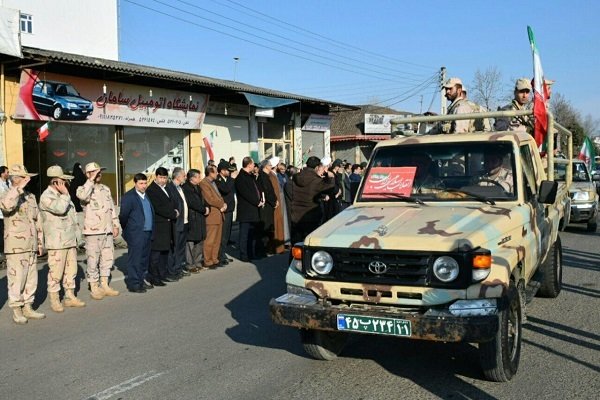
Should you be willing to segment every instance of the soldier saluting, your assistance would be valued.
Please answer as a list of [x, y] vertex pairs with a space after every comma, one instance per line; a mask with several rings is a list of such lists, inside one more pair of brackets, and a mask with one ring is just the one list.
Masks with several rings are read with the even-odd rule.
[[41, 195], [39, 207], [42, 215], [44, 235], [46, 239], [45, 246], [48, 251], [48, 263], [49, 269], [47, 286], [50, 299], [51, 309], [56, 312], [63, 312], [64, 308], [60, 301], [59, 292], [62, 284], [65, 291], [64, 305], [68, 307], [82, 307], [86, 304], [75, 296], [75, 279], [77, 272], [77, 250], [80, 231], [74, 205], [71, 199], [66, 183], [75, 177], [63, 173], [62, 167], [54, 165], [48, 168], [47, 175], [50, 180], [48, 187]]
[[31, 309], [37, 287], [38, 274], [37, 269], [37, 255], [43, 254], [43, 234], [39, 211], [34, 195], [24, 190], [31, 177], [38, 173], [28, 173], [24, 165], [16, 164], [10, 167], [9, 172], [11, 187], [4, 195], [0, 201], [5, 223], [4, 230], [5, 250], [7, 265], [7, 277], [9, 306], [13, 311], [13, 321], [18, 324], [25, 324], [30, 319], [44, 319], [45, 315]]
[[101, 184], [102, 172], [107, 168], [103, 168], [98, 164], [93, 162], [86, 165], [85, 172], [87, 179], [86, 183], [78, 188], [76, 193], [84, 209], [84, 223], [83, 234], [85, 238], [87, 259], [87, 268], [86, 275], [90, 285], [91, 297], [99, 301], [106, 296], [116, 296], [120, 293], [109, 286], [110, 273], [114, 260], [114, 238], [119, 234], [120, 226], [110, 190], [107, 185]]

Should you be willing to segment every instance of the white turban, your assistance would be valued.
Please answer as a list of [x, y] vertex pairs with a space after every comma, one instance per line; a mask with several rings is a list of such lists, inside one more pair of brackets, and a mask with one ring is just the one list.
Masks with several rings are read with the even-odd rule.
[[272, 167], [276, 167], [279, 163], [280, 162], [280, 158], [275, 156], [276, 157], [271, 157], [269, 160], [269, 162]]
[[326, 156], [321, 159], [321, 164], [324, 166], [329, 166], [331, 163], [331, 157], [327, 156]]

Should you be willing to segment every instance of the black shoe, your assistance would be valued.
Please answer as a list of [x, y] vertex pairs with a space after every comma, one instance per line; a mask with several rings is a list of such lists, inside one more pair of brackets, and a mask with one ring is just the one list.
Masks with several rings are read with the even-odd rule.
[[223, 260], [219, 262], [220, 266], [225, 266], [229, 264], [229, 261], [226, 259]]
[[243, 262], [248, 262], [251, 260], [247, 257], [240, 257], [239, 260]]
[[227, 245], [233, 245], [237, 243], [234, 241], [229, 240], [227, 243]]
[[226, 261], [228, 261], [230, 263], [234, 262], [234, 259], [230, 258], [227, 258]]
[[186, 270], [188, 269], [183, 269], [180, 273], [180, 275], [185, 276], [189, 276], [191, 275], [190, 271]]
[[134, 293], [146, 293], [146, 289], [145, 289], [142, 287], [128, 287], [128, 291]]
[[161, 280], [157, 280], [159, 281], [154, 281], [151, 283], [155, 286], [163, 287], [166, 286], [166, 283]]
[[147, 290], [152, 289], [154, 288], [153, 284], [152, 284], [148, 282], [144, 282], [141, 286], [143, 288]]
[[164, 281], [169, 282], [177, 282], [180, 278], [177, 276], [166, 276], [168, 277], [164, 278]]

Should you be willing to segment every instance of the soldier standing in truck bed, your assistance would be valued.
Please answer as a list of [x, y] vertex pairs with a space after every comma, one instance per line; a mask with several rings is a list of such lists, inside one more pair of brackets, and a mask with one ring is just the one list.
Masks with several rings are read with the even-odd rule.
[[[443, 85], [445, 92], [445, 96], [451, 103], [447, 111], [447, 115], [460, 114], [467, 114], [471, 113], [482, 112], [483, 110], [479, 105], [466, 99], [466, 95], [463, 95], [463, 85], [461, 79], [454, 77], [447, 80]], [[462, 120], [443, 122], [437, 124], [427, 133], [432, 134], [446, 134], [463, 133], [489, 130], [484, 120], [479, 120], [471, 119], [469, 120]]]
[[[509, 105], [498, 108], [498, 111], [521, 110], [529, 109], [531, 104], [529, 98], [532, 90], [531, 81], [527, 78], [521, 78], [516, 81], [514, 91], [514, 98]], [[533, 133], [533, 124], [529, 116], [516, 116], [518, 117], [506, 118], [497, 118], [494, 124], [494, 130], [499, 131], [516, 131]]]
[[9, 172], [11, 183], [10, 189], [5, 193], [0, 201], [5, 223], [4, 230], [5, 250], [7, 266], [8, 300], [9, 306], [13, 311], [13, 321], [18, 324], [25, 324], [30, 319], [39, 319], [46, 318], [44, 314], [34, 311], [32, 307], [37, 287], [38, 276], [37, 265], [37, 255], [43, 254], [43, 234], [39, 211], [34, 195], [26, 191], [25, 188], [31, 177], [38, 173], [28, 173], [24, 165], [16, 164], [10, 167]]

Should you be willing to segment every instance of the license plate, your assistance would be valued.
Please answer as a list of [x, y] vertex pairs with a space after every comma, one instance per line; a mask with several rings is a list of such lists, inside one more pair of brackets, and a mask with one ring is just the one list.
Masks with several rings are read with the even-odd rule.
[[392, 318], [375, 317], [359, 315], [339, 314], [337, 316], [337, 329], [343, 331], [350, 331], [397, 336], [411, 336], [411, 322], [408, 320]]

